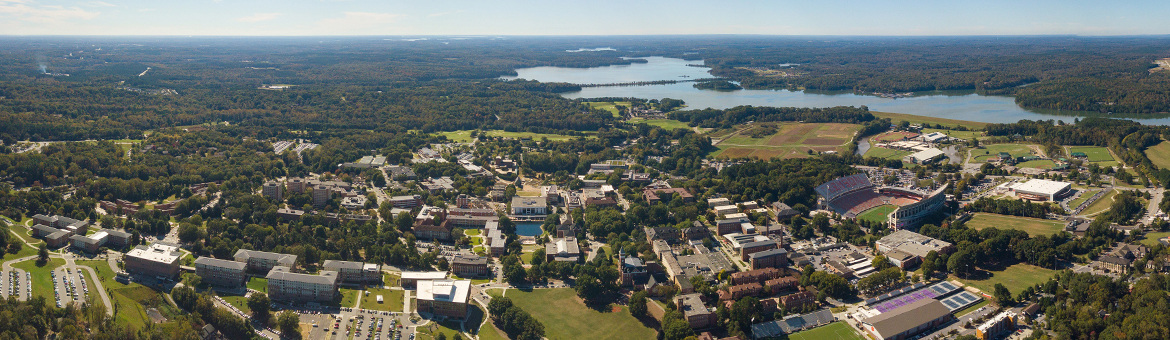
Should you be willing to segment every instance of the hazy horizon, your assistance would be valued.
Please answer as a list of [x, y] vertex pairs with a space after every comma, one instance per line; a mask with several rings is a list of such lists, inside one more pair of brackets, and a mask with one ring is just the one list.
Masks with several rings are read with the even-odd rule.
[[400, 4], [363, 0], [250, 1], [228, 0], [208, 0], [171, 3], [139, 0], [0, 0], [0, 35], [195, 36], [517, 36], [735, 35], [804, 36], [1036, 36], [1059, 35], [1096, 36], [1137, 36], [1170, 34], [1170, 23], [1160, 14], [1170, 11], [1170, 2], [1139, 2], [1104, 5], [1045, 0], [1032, 2], [1011, 1], [915, 3], [908, 2], [862, 3], [830, 1], [812, 3], [789, 1], [727, 1], [714, 6], [710, 2], [688, 1], [644, 1], [544, 2], [512, 0], [489, 3], [463, 0]]

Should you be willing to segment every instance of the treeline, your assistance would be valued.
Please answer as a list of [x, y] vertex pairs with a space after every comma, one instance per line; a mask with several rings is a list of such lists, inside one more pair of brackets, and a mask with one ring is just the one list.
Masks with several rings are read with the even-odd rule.
[[178, 306], [200, 317], [206, 322], [212, 325], [230, 339], [250, 339], [263, 338], [257, 335], [245, 320], [226, 309], [216, 307], [214, 302], [209, 295], [199, 294], [189, 287], [176, 287], [170, 293]]
[[963, 210], [974, 212], [982, 212], [1006, 215], [1036, 218], [1045, 218], [1050, 214], [1064, 214], [1064, 210], [1055, 204], [1041, 203], [1036, 203], [1024, 200], [1008, 199], [994, 199], [986, 197], [982, 197], [974, 202], [965, 206]]
[[699, 81], [692, 85], [695, 89], [714, 90], [729, 91], [743, 89], [740, 85], [724, 80], [709, 80], [707, 81]]
[[858, 171], [849, 166], [849, 162], [841, 157], [830, 155], [825, 155], [817, 158], [751, 161], [726, 168], [719, 172], [719, 177], [722, 181], [713, 188], [736, 201], [753, 200], [762, 200], [766, 202], [783, 202], [791, 206], [802, 205], [808, 207], [816, 206], [814, 187], [837, 178], [853, 174]]
[[707, 128], [728, 128], [734, 125], [750, 121], [763, 122], [796, 121], [811, 123], [849, 123], [858, 124], [871, 121], [875, 119], [866, 106], [858, 108], [841, 106], [828, 108], [814, 108], [737, 106], [733, 108], [722, 110], [711, 109], [674, 111], [668, 114], [669, 118], [685, 122], [689, 125]]
[[492, 298], [487, 308], [493, 322], [498, 328], [506, 333], [510, 338], [518, 340], [541, 340], [545, 335], [544, 326], [527, 312], [514, 305], [508, 297], [501, 296]]

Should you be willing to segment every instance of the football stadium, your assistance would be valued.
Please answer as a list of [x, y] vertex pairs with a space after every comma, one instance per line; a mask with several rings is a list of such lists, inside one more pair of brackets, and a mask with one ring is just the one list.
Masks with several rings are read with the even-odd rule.
[[910, 188], [876, 185], [866, 174], [856, 174], [837, 179], [818, 186], [815, 190], [821, 196], [818, 201], [819, 208], [833, 211], [847, 218], [867, 217], [867, 212], [885, 213], [885, 220], [892, 227], [898, 229], [916, 228], [921, 224], [922, 220], [940, 210], [944, 204], [947, 196], [943, 193], [947, 187], [946, 185], [929, 192]]

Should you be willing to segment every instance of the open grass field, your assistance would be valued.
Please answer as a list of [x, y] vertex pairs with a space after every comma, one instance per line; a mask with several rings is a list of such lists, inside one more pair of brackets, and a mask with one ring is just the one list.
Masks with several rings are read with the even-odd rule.
[[247, 288], [259, 291], [263, 293], [267, 294], [267, 280], [264, 278], [253, 277], [246, 284]]
[[903, 157], [911, 154], [913, 152], [907, 151], [883, 148], [879, 147], [872, 147], [868, 149], [864, 155], [864, 157], [872, 157], [895, 160], [899, 160]]
[[[403, 307], [404, 291], [400, 290], [371, 288], [366, 290], [369, 294], [368, 295], [362, 294], [361, 299], [361, 308], [371, 310], [386, 311], [401, 312]], [[383, 295], [384, 303], [377, 303], [377, 295]]]
[[1033, 151], [1028, 145], [1020, 144], [989, 144], [980, 149], [969, 150], [974, 157], [973, 160], [977, 162], [984, 162], [989, 158], [997, 157], [997, 154], [1001, 152], [1006, 152], [1010, 154], [1014, 157], [1020, 157], [1033, 155]]
[[887, 142], [900, 141], [909, 138], [913, 136], [917, 136], [918, 134], [910, 132], [900, 131], [886, 133], [875, 137], [873, 139], [880, 142]]
[[691, 129], [686, 123], [670, 119], [651, 119], [635, 118], [628, 121], [630, 123], [636, 124], [643, 123], [654, 126], [660, 127], [664, 129], [670, 130], [679, 129]]
[[626, 307], [616, 312], [608, 310], [600, 312], [584, 305], [576, 295], [575, 290], [568, 288], [542, 289], [527, 292], [513, 288], [505, 294], [513, 303], [532, 315], [545, 326], [547, 338], [562, 340], [619, 339], [654, 339], [656, 331], [643, 325], [640, 321], [631, 316]]
[[1170, 232], [1151, 232], [1145, 234], [1143, 239], [1139, 242], [1142, 244], [1152, 248], [1159, 244], [1159, 239], [1170, 236]]
[[831, 151], [840, 149], [844, 145], [849, 143], [860, 126], [852, 124], [824, 123], [790, 123], [779, 125], [776, 133], [759, 138], [754, 138], [746, 134], [737, 134], [728, 136], [716, 146], [720, 149], [712, 156], [726, 158], [733, 158], [754, 157], [762, 159], [777, 158], [803, 158], [809, 156], [808, 151]]
[[[488, 136], [511, 138], [523, 138], [527, 137], [537, 141], [547, 137], [550, 141], [563, 141], [570, 140], [577, 137], [557, 134], [550, 134], [523, 132], [511, 132], [500, 130], [488, 130], [483, 133]], [[437, 132], [438, 135], [446, 136], [450, 140], [463, 143], [472, 141], [470, 134], [472, 130], [459, 130], [460, 131]]]
[[907, 121], [913, 124], [920, 124], [924, 123], [935, 124], [939, 124], [947, 126], [964, 126], [969, 129], [980, 130], [986, 127], [988, 123], [977, 122], [949, 119], [897, 113], [882, 112], [870, 111], [875, 116], [881, 118], [890, 118], [893, 124], [897, 124], [902, 121]]
[[[124, 284], [115, 280], [115, 273], [104, 260], [77, 260], [75, 264], [93, 268], [97, 274], [104, 287], [111, 291], [110, 297], [114, 304], [117, 312], [115, 319], [120, 323], [133, 325], [140, 330], [151, 320], [146, 314], [144, 305], [157, 306], [165, 317], [178, 313], [170, 305], [166, 303], [161, 293], [151, 288], [136, 283]], [[246, 298], [238, 308], [247, 312]], [[101, 299], [94, 295], [94, 299]], [[225, 296], [225, 300], [229, 298]]]
[[899, 207], [895, 205], [882, 205], [863, 212], [857, 216], [859, 219], [877, 222], [887, 222], [888, 214], [896, 210]]
[[354, 307], [359, 297], [360, 292], [359, 290], [344, 288], [340, 288], [339, 291], [342, 297], [340, 304], [341, 307]]
[[12, 267], [25, 270], [31, 274], [32, 282], [32, 297], [40, 296], [45, 298], [47, 302], [53, 303], [54, 299], [53, 284], [51, 273], [52, 269], [65, 265], [65, 259], [51, 258], [42, 266], [38, 266], [36, 259], [27, 260], [12, 265]]
[[992, 271], [980, 270], [969, 279], [958, 279], [965, 284], [979, 289], [986, 293], [992, 294], [995, 284], [1003, 284], [1012, 294], [1016, 294], [1021, 291], [1026, 287], [1046, 282], [1053, 276], [1056, 271], [1022, 263], [1010, 266], [1000, 271]]
[[1021, 230], [1026, 232], [1033, 237], [1041, 235], [1051, 235], [1062, 231], [1065, 224], [1059, 221], [1023, 217], [1003, 215], [987, 213], [978, 213], [964, 225], [977, 230], [993, 227], [1000, 229], [1012, 229]]
[[628, 108], [630, 106], [630, 102], [583, 102], [592, 108], [605, 110], [610, 112], [616, 117], [620, 117], [619, 112], [616, 107], [616, 105], [620, 105], [624, 106]]
[[1108, 193], [1107, 193], [1085, 209], [1080, 213], [1083, 215], [1091, 215], [1099, 213], [1109, 209], [1113, 202], [1114, 197], [1118, 194], [1118, 190], [1112, 190]]
[[856, 330], [843, 321], [838, 321], [823, 326], [795, 333], [789, 335], [788, 338], [792, 340], [863, 340], [868, 339], [858, 334]]
[[243, 296], [239, 295], [221, 295], [220, 297], [233, 306], [243, 312], [250, 314], [251, 311], [247, 304], [247, 298]]
[[1056, 166], [1055, 162], [1051, 160], [1042, 159], [1040, 160], [1036, 160], [1028, 161], [1017, 164], [1017, 167], [1024, 168], [1050, 169]]
[[1160, 168], [1170, 168], [1170, 141], [1164, 141], [1145, 150], [1146, 155], [1152, 162]]
[[1081, 146], [1075, 147], [1068, 147], [1067, 154], [1070, 155], [1075, 152], [1082, 152], [1086, 154], [1089, 162], [1098, 164], [1100, 166], [1118, 166], [1121, 164], [1115, 160], [1107, 148], [1103, 147]]
[[983, 135], [983, 131], [964, 131], [945, 129], [922, 129], [922, 134], [927, 134], [935, 132], [939, 132], [953, 138], [957, 138], [966, 140], [977, 139]]

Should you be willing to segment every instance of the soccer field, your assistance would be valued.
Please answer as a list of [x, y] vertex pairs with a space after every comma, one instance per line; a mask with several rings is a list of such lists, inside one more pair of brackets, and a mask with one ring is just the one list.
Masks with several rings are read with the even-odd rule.
[[794, 340], [866, 340], [851, 327], [843, 321], [838, 321], [827, 325], [796, 333], [790, 334], [788, 338]]

